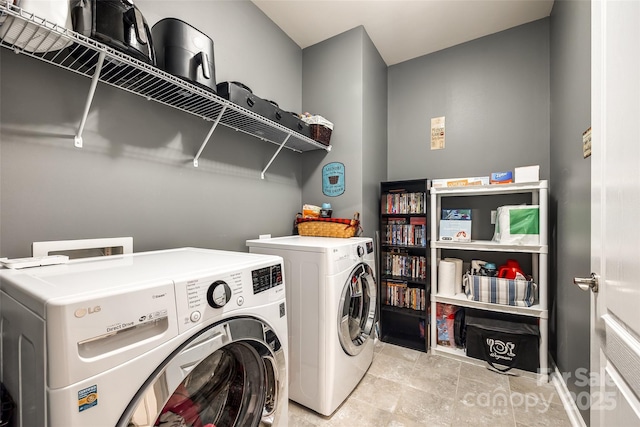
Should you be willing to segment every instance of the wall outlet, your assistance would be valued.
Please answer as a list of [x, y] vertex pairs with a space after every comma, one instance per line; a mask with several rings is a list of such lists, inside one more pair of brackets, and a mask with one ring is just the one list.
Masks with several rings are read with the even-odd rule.
[[491, 224], [495, 225], [496, 222], [497, 210], [492, 210], [491, 213]]

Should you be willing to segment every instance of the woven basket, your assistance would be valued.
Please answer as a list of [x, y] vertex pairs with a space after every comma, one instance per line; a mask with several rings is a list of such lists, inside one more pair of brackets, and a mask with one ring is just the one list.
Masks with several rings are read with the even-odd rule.
[[332, 131], [330, 128], [323, 126], [319, 124], [310, 124], [311, 135], [312, 139], [325, 145], [330, 145], [330, 142]]
[[353, 219], [339, 218], [305, 218], [297, 217], [296, 222], [299, 235], [306, 236], [348, 238], [353, 237], [360, 231], [359, 213], [356, 213]]
[[300, 119], [309, 125], [312, 139], [325, 145], [330, 145], [330, 141], [333, 128], [334, 127], [333, 123], [321, 116], [317, 115], [310, 115], [306, 112]]

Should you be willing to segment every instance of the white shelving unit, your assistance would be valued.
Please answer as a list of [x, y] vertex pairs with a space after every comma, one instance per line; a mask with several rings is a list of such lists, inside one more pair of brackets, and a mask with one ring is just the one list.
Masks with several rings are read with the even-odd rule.
[[[0, 5], [0, 45], [19, 54], [23, 54], [90, 78], [91, 82], [83, 114], [73, 140], [75, 147], [81, 148], [83, 144], [82, 135], [98, 81], [196, 116], [213, 123], [193, 161], [194, 167], [198, 167], [198, 160], [218, 124], [225, 126], [277, 145], [278, 149], [262, 171], [261, 178], [283, 147], [298, 152], [323, 149], [329, 152], [331, 148], [220, 97], [213, 93], [121, 52], [66, 28], [47, 21], [8, 2], [2, 1]], [[56, 45], [69, 45], [61, 50], [41, 50], [40, 46], [54, 45], [53, 40]]]
[[[431, 255], [431, 343], [432, 353], [449, 355], [473, 361], [477, 361], [466, 356], [464, 349], [441, 346], [437, 344], [436, 316], [436, 304], [440, 303], [495, 312], [539, 318], [540, 343], [539, 354], [539, 373], [547, 378], [549, 373], [548, 354], [548, 247], [548, 182], [544, 180], [538, 182], [477, 186], [455, 187], [431, 187], [430, 193]], [[538, 286], [538, 296], [535, 306], [523, 307], [489, 303], [469, 300], [464, 293], [451, 296], [439, 295], [437, 281], [437, 265], [442, 256], [440, 251], [453, 249], [467, 251], [522, 253], [531, 254], [534, 281]], [[492, 241], [444, 242], [438, 240], [443, 197], [479, 196], [519, 194], [530, 193], [532, 205], [539, 205], [540, 211], [540, 240], [539, 245], [528, 246], [510, 245], [502, 245]]]

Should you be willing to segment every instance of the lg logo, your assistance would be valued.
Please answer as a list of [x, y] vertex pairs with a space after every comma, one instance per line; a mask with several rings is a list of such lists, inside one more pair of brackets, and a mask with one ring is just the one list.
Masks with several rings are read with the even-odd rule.
[[101, 307], [99, 306], [93, 306], [95, 307], [81, 308], [77, 309], [74, 313], [75, 318], [82, 318], [88, 314], [93, 314], [101, 311]]

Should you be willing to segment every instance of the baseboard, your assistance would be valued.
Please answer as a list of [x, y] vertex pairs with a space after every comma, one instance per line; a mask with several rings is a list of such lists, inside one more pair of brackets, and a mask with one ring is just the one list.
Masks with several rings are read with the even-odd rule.
[[586, 425], [577, 406], [570, 393], [565, 382], [564, 383], [563, 377], [550, 355], [549, 354], [549, 359], [551, 366], [551, 371], [550, 380], [554, 385], [561, 400], [573, 427], [586, 427]]

